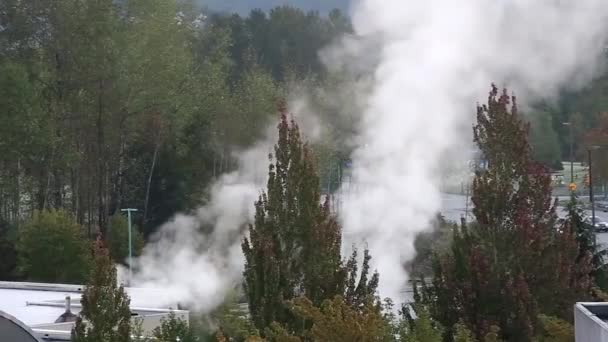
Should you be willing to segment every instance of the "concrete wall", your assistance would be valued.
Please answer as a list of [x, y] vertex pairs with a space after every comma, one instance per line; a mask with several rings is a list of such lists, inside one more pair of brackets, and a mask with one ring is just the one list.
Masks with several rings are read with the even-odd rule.
[[599, 314], [603, 315], [604, 313], [608, 314], [608, 303], [577, 303], [574, 308], [575, 328], [575, 342], [608, 342], [608, 324], [598, 317], [596, 316]]

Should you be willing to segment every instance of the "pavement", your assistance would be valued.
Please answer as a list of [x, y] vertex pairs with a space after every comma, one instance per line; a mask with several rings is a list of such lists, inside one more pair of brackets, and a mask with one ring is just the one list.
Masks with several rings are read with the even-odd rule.
[[[466, 195], [452, 194], [442, 194], [442, 207], [441, 214], [448, 220], [458, 222], [467, 212], [469, 220], [474, 219], [471, 212], [472, 204], [469, 197], [468, 199]], [[596, 218], [596, 223], [603, 222], [608, 222], [608, 212], [605, 212], [604, 209], [596, 208], [595, 212]], [[608, 233], [596, 233], [597, 243], [604, 248], [608, 248]], [[562, 218], [567, 215], [566, 209], [561, 206], [558, 209], [558, 216]], [[569, 199], [569, 196], [557, 196], [560, 201]], [[589, 217], [591, 217], [591, 210], [585, 210], [585, 214]]]

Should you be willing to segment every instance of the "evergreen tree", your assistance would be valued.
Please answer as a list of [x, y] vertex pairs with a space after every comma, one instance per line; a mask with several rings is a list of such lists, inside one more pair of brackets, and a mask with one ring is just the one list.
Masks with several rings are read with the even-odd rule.
[[72, 340], [76, 342], [129, 342], [131, 331], [131, 314], [129, 306], [130, 300], [123, 287], [117, 285], [117, 273], [107, 250], [103, 245], [102, 239], [97, 239], [94, 248], [94, 267], [91, 272], [89, 281], [81, 297], [82, 309], [72, 332]]
[[[455, 229], [451, 251], [435, 259], [433, 284], [422, 291], [421, 301], [430, 305], [430, 312], [444, 327], [452, 327], [459, 322], [464, 323], [480, 340], [490, 332], [493, 325], [499, 326], [502, 337], [509, 340], [530, 341], [539, 328], [539, 312], [565, 319], [571, 318], [573, 302], [587, 297], [590, 289], [591, 256], [587, 253], [579, 254], [579, 245], [572, 227], [566, 226], [560, 229], [557, 224], [556, 205], [551, 198], [551, 179], [546, 168], [533, 161], [527, 137], [528, 127], [518, 116], [515, 99], [493, 86], [486, 105], [477, 107], [477, 124], [474, 128], [474, 139], [487, 162], [487, 168], [477, 171], [473, 185], [474, 214], [477, 222]], [[453, 336], [449, 330], [447, 336]]]
[[596, 285], [604, 291], [608, 286], [608, 276], [605, 262], [608, 251], [599, 249], [596, 244], [595, 237], [595, 232], [592, 226], [585, 222], [585, 215], [577, 196], [575, 192], [572, 192], [570, 201], [567, 206], [568, 213], [564, 225], [564, 229], [569, 229], [575, 233], [579, 249], [577, 260], [581, 260], [590, 256], [591, 260], [592, 270], [591, 275]]
[[256, 209], [255, 220], [249, 227], [250, 236], [244, 240], [242, 247], [246, 260], [244, 275], [249, 308], [254, 323], [261, 332], [274, 321], [284, 326], [289, 330], [300, 331], [304, 328], [285, 305], [287, 301], [299, 296], [305, 296], [318, 307], [323, 301], [345, 293], [355, 302], [366, 296], [374, 296], [378, 275], [369, 275], [369, 257], [368, 253], [358, 282], [355, 256], [344, 266], [341, 259], [341, 229], [335, 217], [330, 211], [328, 197], [322, 203], [319, 191], [319, 180], [310, 150], [306, 144], [302, 142], [298, 126], [292, 121], [288, 121], [286, 108], [281, 105], [278, 142], [271, 160], [267, 189], [255, 204]]

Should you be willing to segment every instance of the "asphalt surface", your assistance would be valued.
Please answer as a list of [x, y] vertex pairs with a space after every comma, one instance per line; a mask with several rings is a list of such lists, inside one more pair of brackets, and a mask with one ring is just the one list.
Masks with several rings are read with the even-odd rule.
[[[470, 198], [467, 202], [467, 197], [463, 195], [451, 194], [442, 194], [442, 210], [441, 212], [444, 217], [449, 220], [459, 222], [461, 217], [465, 216], [467, 212], [469, 219], [473, 219], [471, 212], [471, 207]], [[608, 222], [608, 212], [605, 212], [604, 209], [596, 208], [595, 214], [596, 216], [596, 223], [603, 222]], [[608, 233], [596, 233], [597, 243], [605, 248], [608, 248]], [[562, 217], [566, 216], [565, 208], [559, 206], [558, 211], [558, 216]], [[584, 210], [588, 217], [591, 217], [591, 210]], [[559, 200], [566, 200], [570, 197], [561, 197], [560, 195]]]

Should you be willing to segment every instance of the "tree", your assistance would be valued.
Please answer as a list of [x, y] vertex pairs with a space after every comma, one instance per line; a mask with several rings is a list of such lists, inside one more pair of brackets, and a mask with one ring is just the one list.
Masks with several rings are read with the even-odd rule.
[[32, 185], [30, 179], [36, 175], [37, 170], [44, 167], [44, 159], [48, 152], [47, 150], [54, 140], [51, 133], [53, 125], [42, 112], [39, 99], [41, 96], [40, 89], [30, 81], [27, 70], [23, 64], [8, 62], [3, 63], [0, 59], [0, 203], [1, 217], [17, 225], [22, 218], [23, 208], [30, 204], [23, 200], [28, 190]]
[[227, 296], [223, 305], [216, 309], [212, 316], [216, 321], [222, 334], [228, 338], [235, 341], [245, 341], [248, 337], [259, 336], [259, 333], [251, 320], [248, 316], [248, 312], [239, 305], [239, 302], [234, 291]]
[[82, 283], [85, 279], [91, 263], [90, 258], [90, 245], [88, 241], [83, 235], [82, 229], [69, 214], [63, 211], [52, 211], [37, 212], [34, 217], [18, 230], [17, 245], [19, 270], [29, 279], [36, 281], [55, 282]]
[[561, 319], [544, 315], [540, 315], [539, 318], [541, 324], [542, 330], [542, 335], [534, 338], [534, 342], [569, 342], [575, 340], [574, 335], [574, 327], [568, 322]]
[[582, 260], [590, 256], [592, 269], [590, 274], [596, 284], [602, 289], [608, 288], [608, 275], [605, 262], [608, 251], [599, 249], [595, 242], [595, 233], [591, 225], [586, 222], [585, 215], [577, 196], [575, 192], [572, 192], [570, 201], [567, 206], [567, 216], [564, 222], [565, 227], [562, 229], [568, 229], [575, 232], [579, 250], [577, 260]]
[[7, 222], [0, 220], [0, 254], [2, 257], [0, 260], [0, 280], [12, 280], [16, 277], [17, 263], [17, 252], [15, 246], [15, 238], [14, 229], [12, 229]]
[[534, 159], [549, 168], [556, 170], [562, 170], [561, 154], [558, 137], [553, 127], [552, 118], [550, 113], [543, 111], [532, 114], [530, 138], [530, 143], [532, 150], [532, 154]]
[[90, 273], [89, 280], [81, 298], [82, 309], [72, 332], [72, 340], [76, 342], [104, 342], [108, 341], [119, 342], [130, 342], [131, 328], [131, 321], [130, 300], [122, 285], [118, 287], [116, 268], [112, 262], [107, 249], [103, 245], [102, 240], [98, 238], [94, 247], [94, 266]]
[[276, 323], [268, 329], [267, 334], [271, 340], [282, 341], [326, 341], [339, 342], [362, 341], [384, 341], [388, 338], [387, 331], [387, 324], [377, 305], [373, 301], [369, 301], [360, 309], [353, 308], [342, 296], [336, 296], [335, 298], [326, 300], [318, 307], [305, 297], [298, 297], [290, 302], [290, 310], [303, 321], [313, 322], [311, 328], [301, 336], [293, 335]]
[[475, 342], [477, 341], [470, 330], [463, 324], [457, 324], [455, 327], [454, 342]]
[[163, 342], [172, 342], [177, 341], [188, 342], [192, 342], [196, 341], [193, 333], [189, 327], [188, 322], [176, 317], [174, 312], [170, 312], [167, 318], [161, 318], [161, 325], [153, 330], [153, 335], [158, 341]]
[[434, 321], [425, 307], [420, 305], [414, 305], [414, 310], [416, 314], [416, 318], [407, 317], [410, 314], [403, 314], [406, 316], [407, 323], [402, 323], [403, 327], [399, 332], [400, 341], [407, 342], [438, 342], [442, 340], [443, 328], [438, 322]]
[[254, 223], [249, 226], [249, 237], [244, 240], [242, 246], [245, 257], [245, 289], [253, 322], [261, 332], [275, 321], [290, 331], [302, 331], [303, 327], [286, 305], [286, 301], [305, 295], [315, 305], [319, 305], [325, 300], [349, 292], [354, 302], [375, 293], [378, 275], [369, 276], [369, 255], [366, 251], [364, 266], [357, 284], [356, 253], [345, 268], [342, 263], [340, 251], [341, 247], [341, 228], [330, 210], [328, 197], [322, 204], [319, 189], [319, 181], [308, 145], [302, 143], [298, 126], [288, 120], [285, 106], [280, 108], [281, 118], [278, 126], [279, 136], [269, 168], [267, 191], [263, 193], [255, 204], [256, 211]]
[[[107, 244], [111, 258], [116, 262], [122, 263], [126, 261], [128, 257], [129, 248], [128, 229], [129, 227], [127, 219], [123, 216], [118, 214], [113, 216], [110, 221], [110, 227], [107, 238]], [[132, 251], [134, 257], [140, 255], [141, 252], [144, 246], [143, 234], [139, 230], [137, 226], [133, 226], [132, 229]]]
[[539, 312], [565, 319], [571, 318], [573, 303], [589, 296], [591, 285], [591, 254], [581, 254], [573, 226], [559, 227], [555, 210], [556, 204], [551, 199], [551, 180], [546, 168], [533, 161], [527, 137], [528, 126], [519, 118], [515, 99], [493, 86], [486, 105], [477, 107], [477, 124], [474, 128], [474, 139], [488, 164], [487, 168], [477, 171], [473, 184], [473, 197], [475, 222], [455, 229], [450, 251], [435, 258], [433, 284], [423, 287], [421, 302], [428, 304], [431, 315], [448, 329], [448, 336], [453, 335], [452, 328], [457, 323], [464, 323], [480, 340], [489, 333], [492, 325], [499, 327], [501, 337], [508, 340], [530, 341], [539, 329]]
[[[599, 146], [601, 147], [608, 146], [608, 112], [598, 115], [597, 123], [595, 127], [591, 129], [583, 136], [582, 153], [587, 160], [587, 149], [593, 148], [593, 146]], [[602, 148], [592, 151], [593, 164], [592, 167], [593, 182], [594, 186], [601, 186], [604, 191], [604, 196], [608, 196], [608, 150]]]

